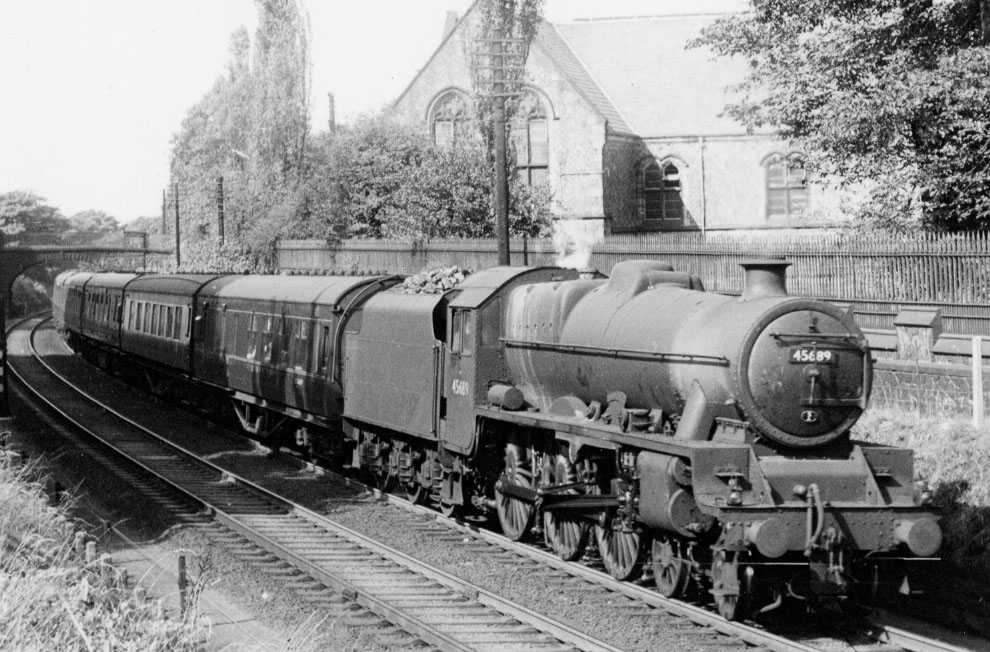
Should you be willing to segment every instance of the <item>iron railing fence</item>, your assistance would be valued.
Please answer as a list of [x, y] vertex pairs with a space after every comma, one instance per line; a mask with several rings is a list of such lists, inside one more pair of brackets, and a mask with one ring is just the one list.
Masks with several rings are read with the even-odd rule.
[[[607, 273], [617, 261], [640, 258], [669, 262], [675, 269], [699, 275], [709, 290], [732, 294], [741, 292], [742, 276], [738, 263], [751, 258], [779, 256], [793, 263], [788, 272], [789, 292], [849, 304], [865, 328], [892, 328], [897, 311], [909, 308], [936, 308], [942, 310], [944, 331], [990, 336], [990, 237], [987, 233], [898, 235], [839, 231], [835, 232], [660, 233], [611, 235], [591, 247], [589, 265]], [[409, 242], [370, 240], [346, 240], [333, 248], [319, 241], [286, 240], [279, 244], [279, 264], [282, 269], [414, 273], [427, 266], [458, 264], [475, 270], [496, 264], [496, 246], [494, 240], [474, 239]], [[513, 264], [555, 264], [559, 253], [551, 239], [513, 239], [510, 248]]]

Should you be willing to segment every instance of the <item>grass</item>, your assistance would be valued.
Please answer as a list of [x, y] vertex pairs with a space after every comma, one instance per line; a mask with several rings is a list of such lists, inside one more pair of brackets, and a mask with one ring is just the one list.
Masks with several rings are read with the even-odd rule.
[[0, 649], [66, 649], [97, 650], [116, 649], [177, 651], [202, 649], [207, 633], [205, 626], [198, 622], [194, 600], [185, 617], [173, 617], [165, 613], [160, 601], [147, 599], [140, 588], [131, 587], [121, 571], [102, 556], [87, 558], [76, 549], [74, 524], [68, 516], [67, 506], [51, 507], [33, 466], [24, 467], [12, 464], [0, 456]]
[[942, 553], [951, 567], [963, 576], [978, 582], [990, 583], [990, 461], [990, 427], [977, 430], [965, 419], [925, 419], [909, 413], [884, 410], [869, 410], [854, 429], [853, 437], [879, 443], [910, 448], [915, 451], [915, 475], [928, 481], [932, 488], [935, 507], [941, 512], [941, 522], [945, 536]]

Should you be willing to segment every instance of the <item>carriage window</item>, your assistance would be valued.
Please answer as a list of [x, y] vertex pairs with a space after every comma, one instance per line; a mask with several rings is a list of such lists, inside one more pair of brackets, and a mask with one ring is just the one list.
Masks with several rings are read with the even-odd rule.
[[280, 368], [287, 368], [289, 361], [289, 350], [291, 339], [291, 330], [292, 324], [283, 316], [280, 321], [279, 330], [279, 339], [278, 364]]
[[174, 315], [172, 306], [168, 306], [166, 309], [166, 336], [172, 339], [174, 330], [173, 323]]
[[135, 315], [134, 330], [141, 331], [142, 317], [142, 310], [143, 302], [135, 302], [134, 306], [135, 310]]
[[182, 338], [182, 321], [185, 309], [178, 305], [175, 309], [174, 333], [174, 337], [177, 341]]
[[245, 357], [250, 360], [252, 360], [256, 357], [257, 351], [257, 323], [258, 325], [257, 316], [253, 312], [248, 319], [248, 349]]
[[268, 316], [265, 322], [265, 326], [263, 334], [263, 354], [262, 356], [265, 363], [270, 363], [272, 359], [273, 331], [272, 317]]
[[142, 331], [146, 333], [150, 333], [151, 311], [151, 305], [147, 302], [143, 302], [144, 308], [144, 314], [142, 324]]
[[330, 326], [323, 326], [322, 328], [319, 351], [318, 373], [323, 374], [325, 373], [329, 364], [329, 360]]
[[308, 334], [310, 326], [310, 322], [306, 320], [299, 320], [297, 323], [294, 359], [294, 364], [297, 369], [305, 370], [308, 367], [307, 362], [309, 343], [309, 339]]

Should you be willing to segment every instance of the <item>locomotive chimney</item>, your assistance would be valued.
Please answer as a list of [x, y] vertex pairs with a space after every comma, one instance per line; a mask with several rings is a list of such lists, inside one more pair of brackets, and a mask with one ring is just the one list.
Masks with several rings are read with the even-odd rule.
[[792, 264], [779, 257], [746, 261], [739, 264], [745, 269], [744, 284], [741, 299], [746, 300], [764, 297], [783, 296], [787, 295], [786, 282], [786, 268]]

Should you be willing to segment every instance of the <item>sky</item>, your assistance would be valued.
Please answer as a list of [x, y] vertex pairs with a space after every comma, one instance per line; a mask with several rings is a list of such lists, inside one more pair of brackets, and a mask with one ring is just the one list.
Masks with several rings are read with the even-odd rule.
[[[158, 215], [162, 188], [167, 184], [170, 141], [187, 111], [210, 87], [227, 65], [229, 37], [242, 24], [253, 34], [256, 22], [253, 0], [0, 0], [0, 193], [24, 189], [40, 195], [68, 216], [86, 209], [104, 210], [124, 223], [141, 216]], [[338, 122], [349, 122], [361, 114], [377, 111], [397, 97], [439, 44], [447, 10], [463, 14], [472, 0], [303, 0], [311, 18], [312, 114], [314, 128], [321, 130], [327, 121], [327, 93], [334, 92]], [[545, 17], [555, 23], [582, 18], [724, 11], [745, 7], [742, 0], [545, 0]]]

